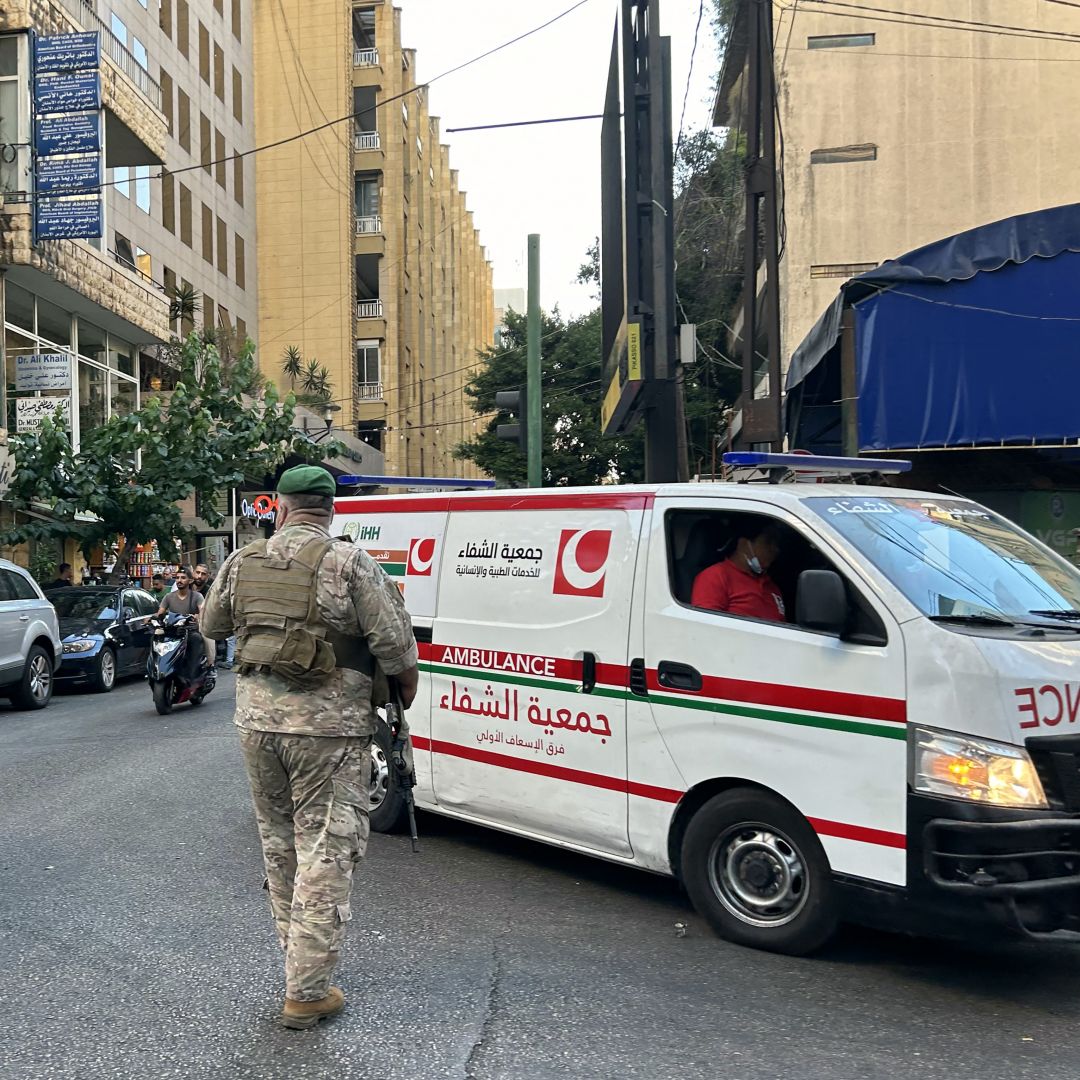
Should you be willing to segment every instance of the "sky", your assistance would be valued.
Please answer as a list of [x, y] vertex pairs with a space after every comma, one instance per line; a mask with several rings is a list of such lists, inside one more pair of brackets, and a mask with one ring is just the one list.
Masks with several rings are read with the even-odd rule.
[[[541, 303], [547, 311], [557, 306], [566, 317], [579, 316], [594, 307], [590, 289], [573, 282], [588, 248], [600, 231], [600, 120], [525, 128], [446, 134], [446, 128], [601, 112], [617, 6], [616, 0], [590, 0], [582, 7], [541, 32], [431, 86], [429, 112], [440, 117], [442, 134], [494, 270], [495, 288], [525, 288], [527, 279], [526, 235], [540, 233]], [[556, 16], [571, 5], [571, 0], [396, 0], [402, 9], [402, 45], [416, 49], [418, 83]], [[673, 127], [677, 132], [701, 0], [660, 0], [661, 32], [672, 39]], [[709, 22], [712, 3], [706, 0], [686, 111], [687, 132], [709, 124], [712, 85], [717, 73], [715, 46]]]

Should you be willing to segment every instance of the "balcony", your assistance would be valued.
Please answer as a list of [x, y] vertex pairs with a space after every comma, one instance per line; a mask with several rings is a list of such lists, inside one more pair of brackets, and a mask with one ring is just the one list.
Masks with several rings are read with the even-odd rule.
[[359, 399], [364, 400], [381, 400], [383, 397], [383, 383], [380, 381], [376, 382], [361, 383], [357, 384], [357, 390]]
[[379, 131], [356, 131], [354, 135], [354, 149], [357, 151], [376, 151], [380, 149], [381, 145]]
[[376, 299], [372, 300], [363, 300], [357, 302], [357, 319], [382, 318], [384, 313], [383, 308], [383, 303], [381, 299]]
[[380, 215], [369, 215], [356, 217], [356, 231], [357, 235], [378, 235], [382, 233], [382, 224]]
[[354, 48], [354, 67], [358, 68], [369, 67], [375, 67], [379, 65], [379, 53], [377, 48]]

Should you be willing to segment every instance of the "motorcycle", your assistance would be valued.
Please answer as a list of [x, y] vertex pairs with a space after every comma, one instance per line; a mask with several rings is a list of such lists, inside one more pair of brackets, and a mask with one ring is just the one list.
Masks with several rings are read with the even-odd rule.
[[[175, 705], [187, 702], [194, 706], [199, 706], [216, 685], [216, 677], [207, 658], [196, 620], [191, 616], [168, 614], [162, 619], [156, 617], [152, 620], [153, 632], [152, 643], [147, 665], [147, 678], [150, 684], [156, 709], [159, 715], [167, 715]], [[190, 657], [190, 643], [193, 636], [200, 655], [197, 665]]]

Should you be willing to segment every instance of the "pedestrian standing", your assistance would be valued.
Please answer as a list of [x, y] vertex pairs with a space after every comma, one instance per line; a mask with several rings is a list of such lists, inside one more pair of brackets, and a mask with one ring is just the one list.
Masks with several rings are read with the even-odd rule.
[[59, 564], [57, 578], [44, 587], [44, 591], [71, 586], [74, 584], [73, 577], [73, 569], [71, 563], [63, 562]]
[[418, 688], [417, 651], [409, 617], [396, 585], [364, 551], [330, 538], [336, 482], [326, 470], [311, 465], [286, 470], [278, 483], [279, 510], [275, 536], [253, 542], [228, 558], [206, 601], [202, 627], [215, 638], [238, 635], [236, 719], [258, 823], [274, 924], [285, 958], [285, 1000], [281, 1020], [287, 1028], [309, 1028], [344, 1008], [344, 993], [330, 981], [350, 916], [352, 872], [365, 853], [368, 835], [368, 784], [375, 719], [372, 696], [375, 662], [398, 682], [404, 704], [410, 704]]

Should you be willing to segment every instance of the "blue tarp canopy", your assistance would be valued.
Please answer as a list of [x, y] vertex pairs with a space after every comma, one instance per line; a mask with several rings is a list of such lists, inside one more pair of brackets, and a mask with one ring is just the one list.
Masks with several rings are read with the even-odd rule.
[[840, 450], [840, 332], [844, 308], [854, 309], [858, 434], [859, 450], [906, 450], [964, 446], [1057, 445], [1080, 438], [1080, 411], [1074, 401], [1080, 385], [1080, 203], [1019, 216], [961, 233], [902, 256], [848, 282], [793, 356], [787, 380], [787, 415], [792, 444], [826, 454]]

